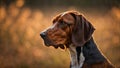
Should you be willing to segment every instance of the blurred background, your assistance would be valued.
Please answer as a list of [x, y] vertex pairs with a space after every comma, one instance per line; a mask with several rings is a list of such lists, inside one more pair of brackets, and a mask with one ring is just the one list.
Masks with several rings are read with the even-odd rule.
[[69, 52], [68, 50], [55, 49], [52, 47], [47, 47], [43, 44], [43, 40], [40, 38], [39, 33], [43, 30], [50, 26], [52, 23], [52, 18], [56, 15], [62, 12], [70, 10], [74, 10], [78, 11], [83, 14], [86, 18], [88, 20], [93, 24], [96, 29], [93, 35], [96, 42], [99, 48], [103, 53], [111, 62], [113, 64], [118, 68], [120, 68], [120, 0], [0, 0], [0, 68], [69, 68], [70, 61]]

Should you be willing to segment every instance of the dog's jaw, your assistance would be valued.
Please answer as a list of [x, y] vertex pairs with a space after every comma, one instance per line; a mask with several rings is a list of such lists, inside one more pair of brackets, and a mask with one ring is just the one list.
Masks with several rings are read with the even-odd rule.
[[84, 64], [85, 58], [83, 55], [83, 47], [81, 47], [81, 52], [79, 57], [80, 59], [79, 60], [79, 64], [78, 61], [77, 56], [76, 45], [75, 47], [72, 43], [69, 47], [69, 50], [71, 58], [71, 68], [82, 68], [83, 64]]

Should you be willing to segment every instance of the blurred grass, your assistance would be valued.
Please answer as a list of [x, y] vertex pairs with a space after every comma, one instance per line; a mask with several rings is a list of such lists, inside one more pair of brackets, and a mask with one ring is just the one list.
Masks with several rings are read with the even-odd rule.
[[89, 21], [91, 21], [94, 26], [95, 26], [96, 30], [93, 36], [94, 36], [95, 39], [98, 46], [105, 55], [116, 67], [120, 67], [120, 53], [119, 55], [120, 49], [120, 8], [114, 7], [108, 11], [91, 9], [86, 10], [84, 9], [76, 9], [76, 7], [62, 8], [55, 7], [51, 9], [52, 8], [46, 8], [45, 12], [44, 12], [39, 9], [33, 9], [26, 7], [22, 7], [24, 3], [21, 2], [19, 3], [16, 2], [15, 4], [10, 4], [6, 9], [6, 6], [0, 6], [0, 68], [67, 68], [69, 67], [70, 59], [68, 50], [66, 51], [60, 50], [62, 49], [57, 49], [57, 50], [52, 47], [45, 47], [42, 40], [39, 35], [40, 32], [48, 27], [52, 24], [51, 19], [57, 14], [64, 11], [69, 10], [75, 10], [79, 11], [84, 14]]

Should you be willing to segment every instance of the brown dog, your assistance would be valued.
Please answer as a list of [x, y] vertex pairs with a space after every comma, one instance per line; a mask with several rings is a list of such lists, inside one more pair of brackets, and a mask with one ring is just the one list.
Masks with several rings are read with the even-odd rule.
[[100, 52], [93, 40], [92, 35], [95, 29], [90, 22], [85, 19], [81, 14], [75, 11], [67, 11], [69, 12], [65, 12], [60, 14], [53, 19], [53, 25], [47, 29], [40, 33], [41, 36], [44, 40], [45, 45], [48, 46], [52, 46], [56, 48], [61, 47], [59, 48], [65, 49], [63, 48], [68, 48], [70, 52], [71, 56], [71, 63], [70, 67], [73, 68], [114, 68], [108, 61]]

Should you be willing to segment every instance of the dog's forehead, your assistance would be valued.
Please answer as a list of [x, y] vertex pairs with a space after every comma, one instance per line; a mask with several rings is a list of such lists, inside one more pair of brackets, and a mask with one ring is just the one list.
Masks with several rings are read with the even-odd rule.
[[73, 23], [75, 21], [73, 16], [69, 13], [67, 12], [65, 12], [61, 14], [61, 16], [62, 20], [66, 22]]

